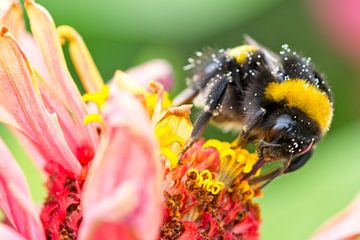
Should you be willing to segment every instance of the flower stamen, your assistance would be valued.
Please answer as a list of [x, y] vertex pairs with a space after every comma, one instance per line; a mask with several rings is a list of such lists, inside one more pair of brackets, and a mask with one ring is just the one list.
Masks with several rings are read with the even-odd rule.
[[89, 114], [85, 116], [83, 120], [83, 124], [86, 125], [90, 123], [95, 123], [93, 122], [100, 123], [102, 125], [104, 124], [104, 120], [101, 114], [93, 113], [94, 114]]
[[97, 92], [87, 93], [82, 96], [83, 101], [86, 102], [94, 102], [97, 106], [99, 110], [100, 110], [107, 100], [109, 96], [109, 90], [110, 92], [109, 86], [105, 85], [101, 87], [100, 91]]
[[187, 175], [190, 180], [195, 180], [195, 187], [198, 188], [202, 188], [208, 192], [214, 195], [218, 194], [224, 189], [225, 185], [223, 182], [215, 180], [213, 177], [213, 173], [212, 173], [208, 170], [207, 169], [200, 172], [196, 169], [191, 169], [187, 171]]
[[[247, 150], [239, 148], [237, 149], [232, 149], [230, 143], [226, 142], [222, 142], [214, 139], [209, 139], [203, 146], [203, 148], [213, 147], [218, 151], [220, 160], [220, 167], [219, 172], [217, 176], [217, 179], [225, 184], [225, 186], [230, 187], [234, 180], [243, 173], [247, 173], [251, 171], [254, 165], [258, 159], [256, 154], [250, 154]], [[259, 172], [255, 173], [259, 175]]]
[[[109, 86], [105, 85], [104, 85], [99, 92], [89, 93], [83, 94], [82, 98], [84, 102], [94, 102], [99, 112], [102, 110], [101, 109], [106, 102], [109, 96]], [[99, 113], [91, 113], [85, 116], [83, 120], [83, 124], [86, 125], [90, 123], [96, 122], [102, 124], [100, 125], [104, 125], [104, 121], [102, 115]]]

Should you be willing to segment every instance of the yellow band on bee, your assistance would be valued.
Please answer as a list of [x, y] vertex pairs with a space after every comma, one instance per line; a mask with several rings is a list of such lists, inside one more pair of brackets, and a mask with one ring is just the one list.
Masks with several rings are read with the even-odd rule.
[[233, 57], [235, 58], [236, 62], [240, 64], [244, 63], [248, 56], [248, 54], [254, 52], [258, 50], [257, 47], [250, 45], [242, 45], [237, 47], [236, 47], [229, 50], [228, 54]]
[[324, 134], [328, 131], [332, 119], [333, 113], [333, 109], [332, 104], [325, 92], [321, 91], [320, 89], [303, 79], [290, 79], [280, 83], [271, 83], [266, 87], [265, 92], [265, 98], [277, 102], [285, 102], [288, 107], [292, 107], [297, 108], [303, 111], [309, 118], [313, 120], [319, 125], [321, 133]]

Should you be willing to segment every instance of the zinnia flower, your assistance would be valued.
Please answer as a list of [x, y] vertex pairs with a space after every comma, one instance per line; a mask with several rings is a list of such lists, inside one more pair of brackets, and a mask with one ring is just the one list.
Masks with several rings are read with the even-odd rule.
[[[252, 199], [260, 194], [257, 176], [260, 172], [253, 169], [258, 157], [244, 149], [233, 149], [231, 143], [211, 139], [198, 141], [184, 154], [180, 163], [179, 158], [192, 130], [192, 125], [189, 118], [191, 106], [171, 107], [171, 101], [163, 86], [169, 87], [172, 79], [171, 67], [165, 62], [158, 60], [130, 70], [126, 74], [118, 69], [109, 84], [105, 85], [82, 39], [74, 29], [68, 26], [56, 27], [47, 11], [35, 2], [27, 0], [25, 6], [30, 22], [32, 34], [25, 31], [20, 4], [11, 2], [1, 13], [0, 52], [0, 121], [8, 125], [33, 157], [46, 176], [47, 197], [40, 207], [33, 203], [23, 174], [4, 143], [0, 141], [0, 205], [6, 218], [0, 225], [0, 239], [201, 239], [257, 239], [260, 222], [259, 206]], [[69, 42], [70, 56], [86, 93], [81, 96], [67, 68], [61, 45], [65, 41]]]
[[[32, 201], [25, 180], [15, 161], [1, 141], [0, 196], [0, 205], [6, 218], [5, 222], [1, 225], [1, 239], [97, 239], [108, 236], [123, 236], [123, 238], [154, 239], [157, 235], [161, 217], [158, 213], [160, 202], [158, 174], [157, 149], [154, 136], [149, 119], [138, 100], [128, 93], [120, 93], [115, 88], [114, 92], [105, 86], [81, 39], [74, 30], [66, 26], [56, 28], [50, 16], [45, 9], [31, 1], [26, 1], [25, 6], [29, 16], [33, 35], [26, 32], [23, 23], [21, 9], [18, 3], [13, 3], [2, 16], [1, 23], [8, 26], [1, 29], [0, 44], [0, 94], [2, 98], [0, 105], [0, 120], [14, 130], [27, 148], [36, 158], [38, 164], [47, 175], [46, 186], [49, 194], [39, 209]], [[70, 50], [75, 64], [86, 89], [98, 92], [81, 96], [67, 69], [60, 42], [65, 39], [70, 40]], [[83, 99], [95, 103], [95, 112], [89, 112]]]

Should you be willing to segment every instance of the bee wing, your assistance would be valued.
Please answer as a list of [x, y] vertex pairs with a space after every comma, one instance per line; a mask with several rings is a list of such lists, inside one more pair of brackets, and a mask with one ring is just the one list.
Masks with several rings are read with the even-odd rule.
[[247, 44], [254, 46], [258, 47], [257, 48], [262, 50], [264, 54], [270, 70], [272, 72], [277, 72], [281, 67], [281, 65], [280, 65], [282, 61], [280, 55], [274, 52], [260, 44], [248, 35], [245, 35], [244, 38], [244, 42]]
[[184, 71], [190, 71], [191, 78], [190, 76], [187, 80], [188, 87], [177, 95], [174, 100], [173, 103], [174, 106], [178, 106], [183, 104], [190, 103], [196, 96], [203, 87], [220, 72], [222, 71], [222, 68], [226, 61], [226, 51], [223, 49], [218, 49], [206, 48], [201, 52], [199, 51], [195, 53], [195, 56], [188, 59], [189, 64], [184, 67]]
[[207, 48], [202, 51], [196, 52], [194, 57], [188, 59], [189, 64], [184, 67], [184, 70], [189, 71], [191, 76], [192, 77], [188, 78], [187, 85], [195, 87], [193, 88], [199, 89], [206, 85], [206, 83], [220, 71], [226, 61], [226, 51], [223, 49], [217, 49]]

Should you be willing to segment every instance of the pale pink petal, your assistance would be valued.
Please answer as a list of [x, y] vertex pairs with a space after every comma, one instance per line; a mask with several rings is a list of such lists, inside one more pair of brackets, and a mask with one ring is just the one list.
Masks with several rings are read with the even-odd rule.
[[360, 194], [358, 194], [351, 204], [344, 210], [336, 215], [336, 216], [322, 226], [315, 234], [311, 239], [314, 240], [330, 240], [351, 239], [355, 239], [360, 236]]
[[4, 15], [6, 15], [9, 10], [10, 9], [13, 2], [13, 0], [2, 0], [0, 3], [0, 22], [1, 20], [2, 19]]
[[45, 239], [43, 228], [39, 218], [39, 214], [36, 210], [36, 208], [31, 198], [25, 178], [16, 162], [3, 142], [0, 139], [0, 207], [9, 222], [20, 234], [28, 239]]
[[[91, 131], [91, 126], [85, 126], [80, 122], [75, 120], [72, 112], [66, 108], [66, 103], [59, 95], [60, 91], [56, 91], [48, 84], [44, 80], [40, 81], [40, 89], [45, 106], [50, 113], [56, 113], [59, 119], [60, 126], [63, 130], [64, 135], [72, 151], [81, 162], [89, 162], [80, 158], [88, 157], [92, 158], [95, 148], [94, 142], [89, 139], [89, 135], [87, 131]], [[3, 23], [15, 30], [15, 37], [21, 48], [25, 53], [34, 68], [39, 72], [43, 79], [50, 79], [49, 73], [42, 57], [41, 50], [32, 36], [25, 29], [21, 7], [18, 3], [14, 3], [3, 18]], [[97, 143], [97, 138], [94, 136], [93, 140]]]
[[25, 238], [20, 235], [14, 230], [8, 226], [4, 224], [0, 223], [0, 239], [5, 240], [26, 240]]
[[26, 54], [32, 64], [37, 71], [39, 71], [42, 76], [47, 79], [49, 78], [48, 72], [42, 57], [40, 49], [31, 35], [26, 31], [22, 9], [20, 5], [17, 1], [10, 1], [14, 3], [12, 3], [1, 19], [0, 23], [7, 26], [15, 37], [17, 41], [22, 49]]
[[30, 141], [28, 137], [26, 137], [23, 133], [16, 129], [9, 126], [9, 128], [8, 128], [11, 132], [16, 138], [25, 151], [31, 159], [39, 169], [41, 171], [45, 170], [44, 169], [46, 164], [46, 160], [39, 150], [34, 142]]
[[49, 74], [47, 68], [41, 55], [41, 52], [39, 47], [32, 36], [28, 32], [24, 31], [18, 33], [15, 37], [19, 44], [21, 48], [25, 53], [29, 60], [33, 66], [40, 74], [44, 79], [50, 79]]
[[91, 141], [86, 134], [84, 130], [84, 125], [79, 126], [79, 123], [74, 121], [73, 117], [71, 113], [66, 107], [61, 100], [61, 99], [57, 94], [57, 92], [42, 79], [38, 78], [40, 87], [41, 96], [43, 100], [45, 106], [48, 112], [52, 113], [56, 113], [58, 117], [59, 123], [65, 138], [72, 151], [80, 162], [85, 165], [93, 158], [96, 149], [93, 146]]
[[[116, 232], [116, 225], [120, 231], [131, 239], [156, 239], [158, 236], [161, 218], [160, 197], [158, 171], [158, 150], [154, 140], [153, 128], [140, 103], [131, 96], [123, 92], [118, 95], [112, 97], [103, 109], [105, 121], [109, 127], [105, 131], [99, 150], [89, 171], [84, 187], [83, 201], [84, 215], [81, 231], [80, 239], [99, 239], [98, 236], [106, 236], [111, 231]], [[114, 239], [122, 239], [120, 235], [115, 235]]]
[[50, 115], [46, 110], [41, 99], [39, 91], [36, 86], [36, 80], [33, 70], [30, 65], [25, 56], [7, 29], [3, 28], [1, 32], [0, 41], [0, 94], [1, 98], [0, 105], [0, 121], [9, 124], [23, 132], [30, 140], [34, 142], [44, 156], [49, 161], [53, 161], [61, 165], [66, 169], [76, 174], [80, 174], [81, 166], [71, 151], [65, 140], [57, 119], [55, 114]]
[[148, 84], [152, 81], [158, 82], [162, 84], [166, 90], [170, 89], [173, 83], [174, 79], [174, 75], [172, 67], [168, 62], [164, 60], [158, 59], [159, 60], [154, 60], [147, 62], [133, 68], [126, 70], [127, 74], [135, 80], [139, 82], [143, 87], [148, 87]]
[[17, 1], [9, 0], [2, 0], [0, 4], [0, 24], [5, 25], [11, 29], [16, 35], [18, 32], [18, 30], [25, 30], [25, 28], [20, 5]]
[[82, 136], [78, 137], [86, 136], [83, 139], [91, 140], [91, 145], [94, 150], [97, 144], [97, 136], [96, 129], [90, 126], [83, 126], [83, 119], [87, 113], [85, 104], [82, 100], [80, 93], [68, 70], [58, 34], [53, 20], [47, 10], [41, 6], [30, 0], [25, 0], [25, 7], [29, 17], [31, 29], [37, 44], [40, 47], [44, 61], [47, 67], [49, 78], [45, 79], [56, 91], [61, 100], [65, 105], [67, 110], [70, 111], [71, 115], [76, 126], [79, 130], [82, 130]]

